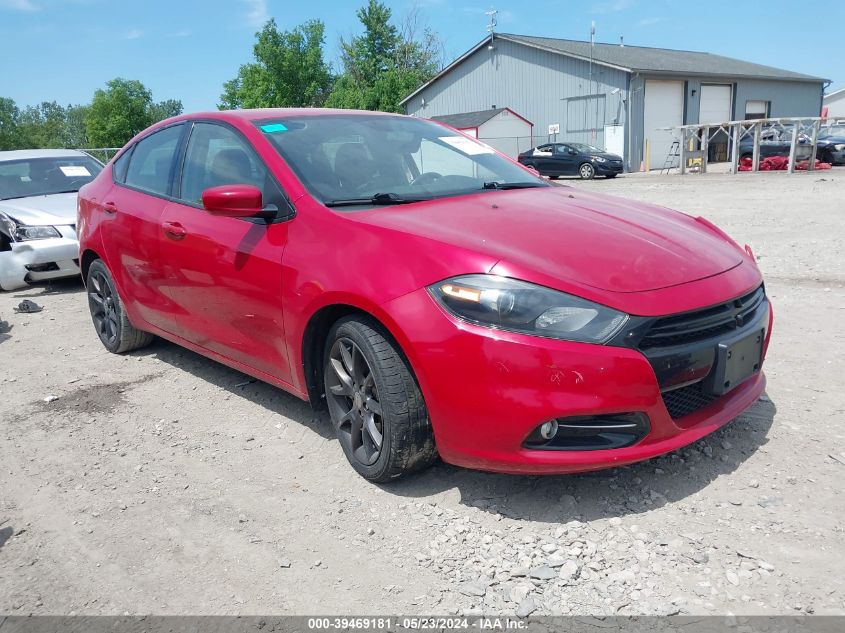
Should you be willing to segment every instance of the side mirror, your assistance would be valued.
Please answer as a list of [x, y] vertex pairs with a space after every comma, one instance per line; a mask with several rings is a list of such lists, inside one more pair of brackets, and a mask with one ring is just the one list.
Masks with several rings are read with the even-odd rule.
[[579, 153], [575, 150], [571, 148], [570, 148], [567, 150], [569, 155], [575, 155]]
[[239, 184], [229, 184], [209, 188], [203, 191], [202, 196], [203, 208], [211, 214], [226, 217], [238, 218], [255, 216], [261, 213], [263, 209], [262, 193], [258, 188], [251, 185]]

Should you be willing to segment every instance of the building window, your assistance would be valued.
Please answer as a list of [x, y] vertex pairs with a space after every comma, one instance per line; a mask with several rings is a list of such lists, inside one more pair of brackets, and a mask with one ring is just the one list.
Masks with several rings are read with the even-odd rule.
[[567, 132], [588, 132], [592, 130], [603, 130], [605, 123], [605, 95], [590, 95], [579, 97], [567, 98]]
[[745, 119], [748, 120], [769, 118], [770, 112], [770, 101], [754, 100], [746, 100]]

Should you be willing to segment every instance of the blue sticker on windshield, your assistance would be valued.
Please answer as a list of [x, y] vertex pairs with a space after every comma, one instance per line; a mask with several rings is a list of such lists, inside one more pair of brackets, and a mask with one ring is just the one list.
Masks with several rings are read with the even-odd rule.
[[267, 133], [282, 132], [287, 131], [288, 128], [284, 125], [280, 123], [274, 123], [270, 124], [266, 124], [261, 126], [261, 130]]

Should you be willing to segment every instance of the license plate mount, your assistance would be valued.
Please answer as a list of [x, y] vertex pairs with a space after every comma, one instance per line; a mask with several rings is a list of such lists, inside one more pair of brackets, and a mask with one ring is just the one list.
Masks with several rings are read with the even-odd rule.
[[706, 381], [705, 386], [710, 393], [717, 395], [722, 395], [730, 391], [752, 376], [760, 371], [765, 331], [761, 329], [718, 344], [716, 352], [716, 360], [715, 367]]

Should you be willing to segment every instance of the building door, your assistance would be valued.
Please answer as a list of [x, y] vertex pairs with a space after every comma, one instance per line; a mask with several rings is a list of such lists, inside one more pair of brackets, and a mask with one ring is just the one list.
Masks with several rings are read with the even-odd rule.
[[699, 117], [699, 123], [718, 123], [727, 122], [732, 120], [732, 89], [730, 85], [703, 84], [701, 87]]
[[645, 84], [644, 131], [644, 139], [648, 139], [650, 146], [650, 169], [661, 169], [672, 146], [673, 141], [679, 138], [677, 131], [659, 129], [683, 125], [684, 101], [684, 83], [680, 81], [646, 80]]

